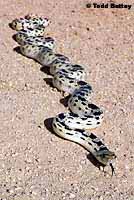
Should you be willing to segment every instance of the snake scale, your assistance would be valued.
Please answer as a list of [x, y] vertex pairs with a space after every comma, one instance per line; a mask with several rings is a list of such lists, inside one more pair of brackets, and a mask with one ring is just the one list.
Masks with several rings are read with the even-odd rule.
[[88, 150], [103, 167], [110, 164], [113, 175], [114, 169], [112, 162], [116, 157], [114, 152], [110, 151], [106, 145], [93, 133], [88, 133], [86, 130], [95, 128], [101, 125], [104, 115], [102, 110], [97, 106], [91, 102], [92, 91], [92, 87], [85, 81], [85, 77], [86, 73], [83, 67], [77, 64], [73, 64], [68, 57], [61, 54], [54, 53], [55, 42], [53, 38], [49, 37], [45, 38], [43, 35], [46, 27], [49, 23], [49, 20], [46, 18], [36, 16], [36, 15], [31, 14], [22, 18], [13, 20], [10, 25], [10, 26], [18, 32], [14, 35], [14, 39], [18, 42], [20, 51], [24, 56], [31, 58], [37, 61], [44, 66], [49, 67], [50, 73], [53, 77], [52, 83], [54, 87], [60, 91], [68, 93], [70, 96], [68, 102], [68, 107], [69, 111], [65, 113], [61, 113], [54, 117], [52, 123], [52, 127], [55, 133], [61, 137], [68, 140], [78, 143]]

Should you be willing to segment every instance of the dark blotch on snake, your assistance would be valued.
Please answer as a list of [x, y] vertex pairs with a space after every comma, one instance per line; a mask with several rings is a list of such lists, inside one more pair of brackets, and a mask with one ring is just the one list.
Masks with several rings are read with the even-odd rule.
[[61, 120], [65, 118], [65, 115], [62, 113], [57, 116], [61, 119]]
[[65, 69], [61, 69], [61, 71], [66, 73], [67, 71]]
[[96, 139], [98, 137], [96, 136], [92, 133], [88, 136], [92, 139]]
[[99, 151], [95, 148], [94, 149], [96, 152]]
[[69, 82], [69, 83], [73, 83], [75, 81], [72, 80], [70, 81]]
[[59, 122], [58, 118], [56, 118], [56, 122]]
[[87, 120], [87, 117], [83, 118], [85, 117], [81, 117], [82, 120]]
[[66, 132], [67, 135], [75, 135], [72, 133]]
[[[80, 102], [84, 105], [86, 105], [86, 103], [84, 102]], [[77, 101], [78, 101], [78, 100], [77, 99]]]
[[78, 117], [78, 114], [72, 113], [69, 114], [73, 117]]
[[53, 125], [55, 128], [58, 127], [54, 124]]
[[96, 105], [92, 104], [88, 104], [88, 107], [94, 110], [94, 109], [98, 109], [98, 107]]
[[75, 102], [78, 102], [78, 99], [76, 99]]
[[48, 41], [54, 41], [54, 39], [50, 37], [46, 37], [45, 40]]
[[108, 148], [107, 147], [103, 145], [104, 146], [101, 146], [99, 150], [108, 150]]
[[93, 142], [99, 146], [102, 146], [104, 144], [100, 141], [94, 141], [93, 139]]
[[68, 117], [68, 119], [73, 119], [73, 117]]
[[59, 127], [63, 127], [62, 126], [59, 122], [58, 125]]
[[73, 129], [70, 129], [64, 122], [58, 121], [61, 125], [65, 127], [65, 129], [69, 130], [69, 131]]
[[80, 96], [78, 96], [78, 99], [82, 101], [86, 101], [86, 99]]
[[83, 134], [84, 130], [80, 129], [74, 129], [74, 130], [79, 132]]
[[100, 111], [96, 111], [95, 113], [94, 111], [94, 115], [100, 115], [104, 112]]
[[79, 81], [78, 84], [84, 86], [82, 85], [87, 85], [87, 83], [83, 81]]
[[79, 137], [83, 140], [85, 140], [85, 138], [81, 137]]
[[[54, 64], [58, 64], [59, 62], [60, 61], [56, 60], [55, 59]], [[52, 64], [53, 64], [53, 63], [52, 62]]]
[[83, 132], [82, 135], [86, 137], [89, 137], [89, 135]]

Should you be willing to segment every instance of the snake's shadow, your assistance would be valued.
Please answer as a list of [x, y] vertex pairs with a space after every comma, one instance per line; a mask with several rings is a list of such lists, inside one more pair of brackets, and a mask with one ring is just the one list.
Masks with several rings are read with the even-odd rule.
[[[50, 67], [46, 66], [42, 66], [38, 61], [32, 58], [27, 57], [22, 54], [20, 50], [20, 46], [18, 46], [14, 48], [13, 51], [17, 52], [17, 53], [22, 55], [20, 56], [23, 56], [29, 59], [34, 60], [34, 62], [39, 63], [41, 65], [40, 70], [42, 72], [48, 75], [50, 75]], [[16, 42], [15, 38], [15, 35], [13, 35], [13, 38]]]
[[[41, 64], [40, 70], [42, 72], [48, 75], [52, 75], [50, 73], [50, 67], [46, 66], [42, 66]], [[43, 79], [51, 88], [55, 88], [52, 83], [52, 81], [53, 77], [51, 78], [45, 78]], [[13, 49], [13, 50], [19, 54], [21, 54], [21, 56], [27, 57], [22, 54], [20, 50], [20, 46], [18, 46]], [[40, 64], [39, 62], [31, 58], [27, 58], [29, 59], [33, 60], [38, 63]]]
[[17, 34], [14, 34], [12, 37], [13, 40], [17, 42], [16, 37]]
[[[53, 118], [48, 118], [44, 120], [44, 125], [47, 129], [47, 130], [53, 134], [57, 137], [61, 138], [61, 137], [56, 134], [55, 133], [52, 128], [52, 124]], [[98, 162], [96, 158], [90, 153], [87, 155], [87, 158], [93, 165], [99, 169], [100, 169], [101, 166], [104, 166], [102, 164]], [[62, 138], [63, 139], [65, 140], [66, 139]]]
[[20, 46], [16, 46], [18, 47], [13, 48], [13, 51], [17, 52], [17, 53], [22, 55], [23, 56], [21, 53], [20, 48]]
[[53, 134], [55, 134], [52, 128], [52, 124], [53, 118], [48, 118], [44, 120], [44, 125], [47, 129], [49, 131]]
[[48, 85], [52, 88], [55, 88], [52, 83], [52, 78], [43, 78], [43, 79], [46, 83]]
[[34, 60], [34, 59], [23, 55], [20, 50], [20, 46], [17, 46], [13, 48], [13, 51], [17, 52], [17, 53], [22, 55], [20, 56], [22, 56], [29, 59], [33, 60], [38, 63], [40, 63], [38, 61]]
[[[52, 125], [53, 118], [48, 118], [44, 120], [44, 126], [45, 126], [47, 130], [57, 137], [62, 138], [56, 134], [53, 130]], [[62, 139], [64, 139], [63, 137]]]
[[8, 25], [11, 29], [15, 30], [12, 28], [12, 23], [8, 23]]
[[41, 64], [40, 71], [48, 75], [50, 75], [50, 67], [46, 66], [42, 66]]
[[60, 103], [63, 104], [66, 108], [68, 105], [68, 101], [71, 95], [69, 95], [65, 97], [61, 99], [60, 98]]
[[90, 152], [87, 156], [87, 159], [96, 167], [100, 170], [101, 165], [103, 167], [105, 166], [103, 165], [102, 165]]

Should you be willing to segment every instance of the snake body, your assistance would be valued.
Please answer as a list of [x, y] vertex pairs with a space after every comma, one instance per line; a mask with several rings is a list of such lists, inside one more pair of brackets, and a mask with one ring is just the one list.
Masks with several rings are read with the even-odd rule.
[[11, 23], [11, 27], [15, 30], [19, 31], [15, 36], [16, 41], [20, 44], [20, 52], [25, 56], [33, 59], [39, 62], [41, 65], [49, 67], [50, 73], [53, 77], [53, 86], [59, 90], [63, 92], [67, 92], [70, 96], [68, 101], [68, 105], [69, 111], [65, 113], [61, 113], [53, 118], [52, 126], [55, 133], [61, 137], [68, 140], [78, 143], [91, 152], [96, 159], [104, 166], [110, 164], [113, 171], [113, 167], [111, 163], [114, 158], [116, 157], [114, 152], [110, 151], [102, 141], [94, 134], [86, 131], [88, 129], [93, 129], [100, 126], [104, 115], [102, 110], [97, 106], [91, 102], [92, 91], [92, 87], [85, 81], [85, 72], [84, 67], [77, 64], [73, 64], [68, 57], [61, 54], [57, 54], [53, 51], [55, 44], [54, 38], [44, 38], [43, 36], [45, 27], [49, 24], [49, 19], [45, 18], [38, 17], [34, 15], [29, 15], [24, 18], [16, 19]]

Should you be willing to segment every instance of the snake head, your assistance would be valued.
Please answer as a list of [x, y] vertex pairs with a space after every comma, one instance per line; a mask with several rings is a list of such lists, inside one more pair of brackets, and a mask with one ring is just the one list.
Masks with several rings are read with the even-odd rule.
[[104, 166], [108, 165], [108, 163], [111, 168], [112, 172], [112, 177], [115, 172], [115, 170], [112, 164], [112, 160], [116, 158], [116, 156], [114, 152], [108, 150], [108, 149], [106, 150], [99, 150], [98, 153], [97, 151], [95, 156], [96, 158], [103, 166], [104, 169]]
[[108, 149], [106, 150], [101, 150], [97, 151], [95, 156], [98, 161], [103, 165], [105, 166], [110, 163], [111, 163], [112, 160], [116, 158], [116, 156], [114, 152], [110, 151]]

